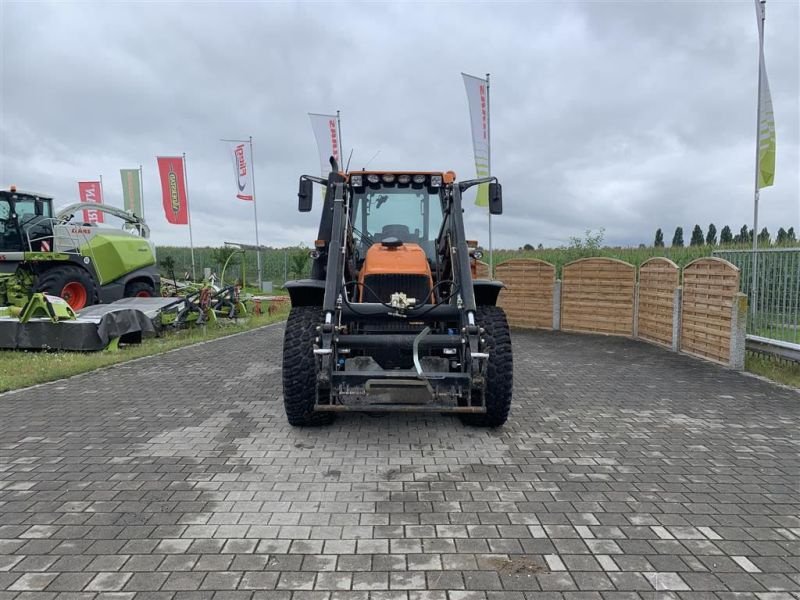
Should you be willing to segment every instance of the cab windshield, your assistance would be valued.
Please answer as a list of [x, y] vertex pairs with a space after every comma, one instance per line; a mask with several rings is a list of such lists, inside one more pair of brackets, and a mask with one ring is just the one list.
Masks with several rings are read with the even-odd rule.
[[421, 246], [430, 259], [434, 259], [435, 243], [443, 218], [440, 196], [437, 188], [415, 188], [408, 186], [384, 186], [365, 189], [353, 195], [353, 209], [351, 221], [363, 255], [372, 243], [378, 243], [389, 237], [394, 237], [405, 243], [414, 243]]

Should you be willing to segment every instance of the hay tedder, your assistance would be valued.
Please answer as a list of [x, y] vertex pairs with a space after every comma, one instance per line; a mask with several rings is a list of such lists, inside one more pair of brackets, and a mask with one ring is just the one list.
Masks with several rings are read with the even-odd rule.
[[477, 253], [466, 242], [462, 217], [462, 193], [473, 185], [488, 184], [490, 213], [502, 213], [502, 188], [494, 177], [457, 182], [453, 172], [365, 172], [341, 173], [332, 158], [332, 170], [327, 179], [305, 175], [300, 178], [299, 211], [311, 211], [313, 184], [325, 185], [326, 191], [310, 278], [286, 283], [292, 306], [285, 332], [283, 355], [283, 386], [286, 415], [291, 425], [327, 424], [338, 411], [457, 413], [468, 424], [494, 427], [505, 423], [511, 406], [513, 369], [510, 334], [504, 312], [495, 304], [503, 284], [497, 281], [473, 279], [472, 270]]

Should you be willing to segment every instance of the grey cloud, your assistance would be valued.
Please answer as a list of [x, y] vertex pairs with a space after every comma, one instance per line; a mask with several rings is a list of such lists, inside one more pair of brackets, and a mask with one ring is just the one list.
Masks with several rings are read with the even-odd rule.
[[[466, 101], [459, 72], [492, 73], [493, 172], [503, 180], [507, 214], [494, 220], [495, 246], [514, 247], [530, 242], [557, 245], [588, 228], [606, 227], [609, 243], [650, 242], [655, 228], [729, 223], [734, 228], [751, 221], [755, 117], [756, 31], [753, 4], [746, 2], [471, 4], [139, 3], [36, 4], [6, 1], [2, 5], [0, 183], [51, 193], [65, 203], [76, 198], [76, 181], [103, 173], [108, 203], [121, 203], [118, 169], [143, 164], [148, 215], [158, 244], [186, 244], [188, 231], [164, 223], [154, 156], [187, 152], [195, 244], [204, 245], [230, 240], [252, 241], [252, 207], [232, 198], [232, 167], [219, 138], [254, 135], [261, 240], [270, 245], [309, 243], [316, 236], [316, 214], [302, 216], [294, 210], [297, 176], [318, 171], [317, 153], [306, 112], [342, 110], [345, 153], [353, 148], [353, 168], [360, 168], [379, 150], [371, 168], [452, 168], [464, 179], [474, 173]], [[779, 226], [800, 225], [798, 65], [798, 4], [768, 2], [766, 57], [777, 120], [778, 154], [776, 185], [763, 191], [761, 221], [774, 232]], [[470, 235], [486, 243], [486, 212], [469, 205], [465, 213]]]

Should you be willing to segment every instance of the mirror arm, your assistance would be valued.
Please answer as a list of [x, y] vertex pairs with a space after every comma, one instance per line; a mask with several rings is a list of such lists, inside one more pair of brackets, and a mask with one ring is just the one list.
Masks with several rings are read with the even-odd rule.
[[462, 192], [476, 185], [493, 182], [497, 183], [498, 181], [497, 177], [493, 176], [488, 177], [480, 178], [462, 181], [458, 183], [459, 188]]
[[314, 182], [322, 185], [327, 186], [328, 181], [327, 179], [315, 176], [307, 175], [302, 175], [299, 180], [310, 180]]

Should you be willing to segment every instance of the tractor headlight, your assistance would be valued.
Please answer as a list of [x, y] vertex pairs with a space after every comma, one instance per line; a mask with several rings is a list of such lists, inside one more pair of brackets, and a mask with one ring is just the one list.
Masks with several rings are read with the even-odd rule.
[[397, 179], [398, 183], [403, 184], [409, 184], [411, 180], [411, 176], [406, 174], [402, 174], [404, 175], [399, 175]]
[[423, 184], [425, 181], [425, 175], [419, 174], [413, 176], [413, 183], [416, 184]]
[[386, 183], [393, 183], [395, 180], [395, 175], [393, 174], [384, 174], [382, 177], [383, 182]]
[[379, 183], [380, 179], [378, 175], [376, 174], [370, 174], [368, 175], [367, 176], [367, 181], [372, 184], [375, 184]]
[[441, 187], [442, 185], [442, 176], [440, 175], [432, 175], [431, 178], [430, 183], [431, 187]]
[[362, 187], [363, 185], [363, 179], [362, 175], [351, 175], [350, 178], [350, 182], [353, 187]]

